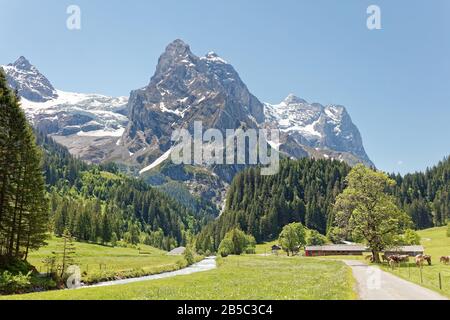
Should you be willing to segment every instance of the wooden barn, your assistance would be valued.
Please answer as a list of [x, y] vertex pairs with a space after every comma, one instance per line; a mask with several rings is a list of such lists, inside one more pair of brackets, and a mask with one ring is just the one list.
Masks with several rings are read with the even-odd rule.
[[424, 254], [424, 250], [423, 246], [419, 245], [412, 245], [408, 246], [400, 246], [391, 248], [384, 251], [385, 256], [390, 257], [388, 256], [395, 255], [407, 255], [413, 257], [414, 257], [420, 254]]
[[368, 249], [364, 246], [360, 245], [335, 244], [332, 245], [314, 246], [305, 246], [305, 256], [320, 256], [341, 255], [362, 255]]

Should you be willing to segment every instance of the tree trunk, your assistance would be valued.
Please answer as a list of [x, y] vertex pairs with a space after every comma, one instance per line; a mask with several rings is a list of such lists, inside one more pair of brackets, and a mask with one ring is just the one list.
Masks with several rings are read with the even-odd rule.
[[372, 255], [374, 264], [375, 263], [380, 263], [381, 261], [379, 256], [379, 252], [376, 250], [372, 250]]
[[16, 193], [15, 196], [15, 202], [13, 212], [13, 218], [11, 226], [8, 254], [11, 257], [15, 256], [14, 255], [14, 250], [15, 246], [14, 239], [16, 236], [16, 228], [18, 212], [19, 206], [21, 206], [21, 201], [23, 198], [24, 181], [25, 175], [24, 171], [20, 167], [21, 163], [19, 163], [19, 168], [17, 171], [18, 176]]

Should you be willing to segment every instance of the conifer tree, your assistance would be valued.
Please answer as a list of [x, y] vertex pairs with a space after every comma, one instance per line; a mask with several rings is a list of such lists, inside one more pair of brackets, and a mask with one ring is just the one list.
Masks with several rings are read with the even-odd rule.
[[42, 171], [41, 154], [36, 146], [35, 137], [20, 106], [19, 96], [9, 89], [3, 70], [0, 69], [0, 255], [8, 260], [20, 258], [26, 258], [30, 249], [37, 249], [45, 243], [45, 236], [48, 225], [48, 202], [45, 196], [45, 184]]

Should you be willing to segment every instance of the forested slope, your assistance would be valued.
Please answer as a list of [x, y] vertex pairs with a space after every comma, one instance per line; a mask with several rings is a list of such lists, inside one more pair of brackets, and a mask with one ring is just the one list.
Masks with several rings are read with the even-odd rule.
[[212, 218], [207, 210], [194, 212], [158, 190], [149, 186], [143, 181], [121, 174], [115, 164], [97, 165], [88, 165], [70, 155], [68, 151], [43, 134], [36, 132], [38, 143], [44, 151], [44, 169], [50, 201], [50, 207], [51, 217], [50, 226], [57, 235], [61, 235], [66, 227], [78, 240], [106, 243], [114, 239], [123, 239], [127, 242], [134, 244], [141, 242], [160, 248], [168, 250], [179, 245], [185, 244], [188, 237], [200, 231], [201, 226]]

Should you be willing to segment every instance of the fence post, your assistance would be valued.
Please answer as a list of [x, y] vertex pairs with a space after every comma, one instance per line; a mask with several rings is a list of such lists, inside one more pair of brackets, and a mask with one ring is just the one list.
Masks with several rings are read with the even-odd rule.
[[441, 291], [442, 289], [442, 280], [440, 271], [438, 275], [439, 277], [439, 287]]

